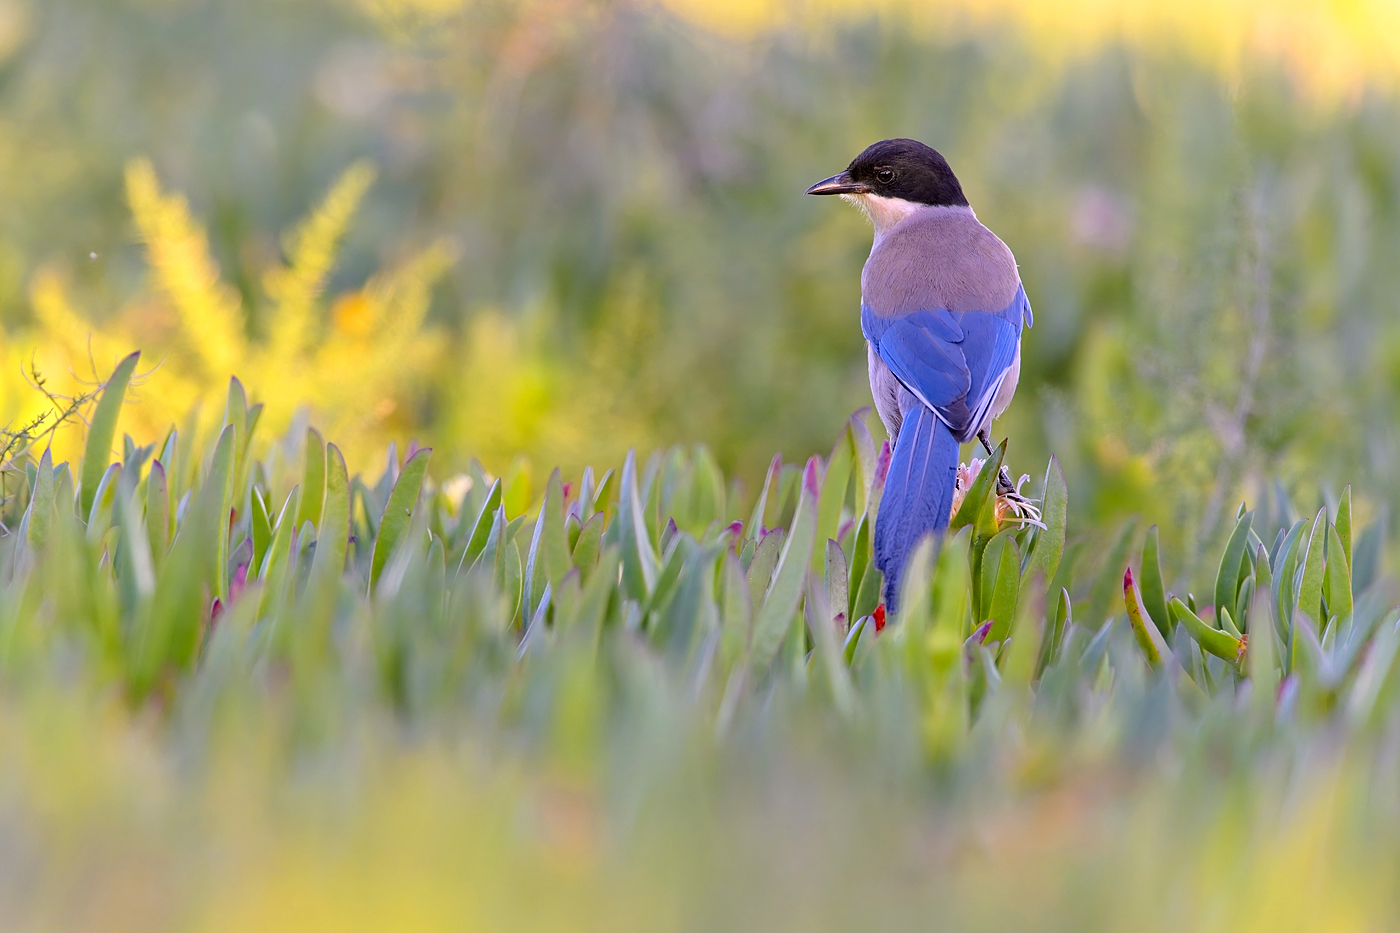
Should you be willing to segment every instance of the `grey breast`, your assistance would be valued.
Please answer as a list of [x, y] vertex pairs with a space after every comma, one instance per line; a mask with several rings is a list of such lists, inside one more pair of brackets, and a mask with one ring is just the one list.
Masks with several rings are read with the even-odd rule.
[[[910, 216], [877, 239], [862, 272], [862, 302], [879, 316], [898, 316], [928, 309], [945, 309], [957, 312], [998, 312], [1013, 302], [1021, 282], [1011, 250], [966, 207], [929, 207]], [[902, 386], [871, 346], [868, 353], [870, 386], [877, 411], [893, 443], [897, 437], [905, 411], [919, 400]]]
[[896, 316], [929, 309], [996, 312], [1006, 308], [1015, 297], [1020, 281], [1013, 254], [998, 237], [978, 221], [969, 207], [931, 207], [911, 215], [877, 240], [862, 272], [862, 301], [879, 316]]

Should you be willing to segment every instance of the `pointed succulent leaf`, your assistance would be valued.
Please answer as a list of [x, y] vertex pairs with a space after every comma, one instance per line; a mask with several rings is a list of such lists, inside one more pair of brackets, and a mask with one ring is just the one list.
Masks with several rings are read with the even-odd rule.
[[297, 527], [309, 520], [319, 531], [326, 486], [326, 451], [324, 442], [319, 432], [312, 428], [307, 428], [305, 443], [305, 461], [298, 514], [296, 522]]
[[583, 581], [587, 583], [597, 562], [603, 530], [603, 515], [595, 512], [581, 528], [572, 551], [572, 564], [579, 569]]
[[752, 662], [757, 670], [766, 669], [785, 639], [799, 604], [815, 541], [817, 499], [819, 494], [816, 458], [812, 458], [805, 469], [797, 507], [791, 528], [769, 585], [755, 617], [751, 654]]
[[1048, 464], [1043, 486], [1041, 510], [1041, 519], [1045, 527], [1038, 532], [1024, 574], [1031, 575], [1040, 571], [1048, 581], [1054, 579], [1064, 552], [1067, 526], [1067, 487], [1061, 466], [1056, 458], [1052, 456]]
[[1217, 629], [1224, 632], [1237, 639], [1242, 637], [1242, 630], [1235, 623], [1228, 609], [1221, 609], [1218, 615], [1218, 622]]
[[1348, 719], [1355, 724], [1362, 724], [1371, 718], [1391, 673], [1397, 653], [1400, 648], [1400, 625], [1392, 612], [1376, 635], [1362, 664], [1345, 697], [1345, 711]]
[[983, 465], [967, 491], [957, 513], [950, 523], [948, 532], [952, 533], [965, 526], [976, 524], [985, 506], [993, 494], [996, 484], [996, 479], [1005, 455], [1007, 442], [1004, 438], [1002, 443]]
[[[836, 537], [854, 460], [854, 444], [849, 429], [843, 431], [828, 460], [818, 499], [816, 521], [816, 540], [821, 543]], [[825, 560], [825, 548], [813, 548], [811, 572], [821, 574]]]
[[1336, 528], [1328, 526], [1328, 545], [1325, 572], [1325, 585], [1329, 615], [1338, 620], [1350, 618], [1353, 611], [1353, 601], [1351, 589], [1351, 574], [1346, 549]]
[[1169, 637], [1171, 620], [1169, 615], [1165, 588], [1160, 563], [1158, 525], [1153, 525], [1147, 531], [1140, 571], [1141, 575], [1140, 586], [1144, 609], [1156, 625], [1164, 638]]
[[1297, 594], [1296, 609], [1303, 611], [1316, 623], [1321, 619], [1322, 586], [1324, 575], [1324, 552], [1327, 529], [1326, 508], [1319, 510], [1313, 522], [1303, 559], [1303, 568]]
[[375, 537], [371, 561], [369, 587], [371, 594], [391, 555], [411, 523], [414, 511], [417, 507], [427, 469], [432, 453], [432, 448], [421, 448], [405, 461], [392, 488]]
[[1229, 539], [1218, 568], [1214, 590], [1214, 604], [1218, 613], [1222, 608], [1228, 609], [1233, 617], [1238, 617], [1237, 599], [1240, 568], [1248, 543], [1254, 514], [1251, 510], [1241, 515]]
[[849, 584], [847, 564], [845, 554], [835, 541], [827, 539], [825, 553], [824, 579], [826, 587], [827, 601], [833, 617], [840, 615], [840, 625], [843, 631], [850, 620], [847, 614], [849, 601]]
[[871, 484], [873, 483], [877, 460], [877, 450], [866, 423], [866, 418], [870, 412], [870, 408], [863, 408], [852, 415], [848, 422], [848, 426], [854, 446], [855, 456], [854, 467], [855, 495], [854, 504], [856, 516], [863, 516], [867, 510]]
[[[1245, 662], [1243, 666], [1252, 682], [1252, 703], [1259, 714], [1273, 717], [1276, 692], [1279, 680], [1277, 641], [1276, 635], [1271, 626], [1257, 623], [1245, 651]], [[1256, 620], [1263, 620], [1270, 617], [1275, 607], [1271, 605], [1272, 594], [1269, 586], [1256, 586], [1253, 605], [1249, 614]]]
[[1163, 658], [1167, 653], [1167, 646], [1155, 624], [1144, 619], [1139, 595], [1130, 568], [1125, 571], [1123, 578], [1123, 593], [1129, 621], [1134, 635], [1150, 667], [1156, 669], [1162, 666]]
[[[251, 566], [255, 570], [260, 566], [273, 537], [272, 520], [264, 501], [262, 491], [256, 487], [250, 490], [251, 524], [251, 534], [253, 550]], [[153, 464], [152, 479], [156, 476]]]
[[1289, 530], [1280, 546], [1278, 559], [1270, 562], [1276, 571], [1273, 575], [1272, 598], [1278, 617], [1279, 625], [1284, 629], [1290, 624], [1295, 598], [1296, 571], [1299, 563], [1301, 553], [1307, 545], [1303, 536], [1309, 525], [1306, 520], [1299, 520]]
[[498, 478], [492, 485], [482, 506], [472, 526], [463, 555], [458, 567], [458, 572], [465, 568], [470, 568], [481, 555], [487, 545], [502, 498], [502, 482]]
[[1335, 523], [1335, 531], [1345, 556], [1348, 569], [1352, 566], [1353, 556], [1352, 511], [1352, 488], [1348, 484], [1344, 489], [1338, 504], [1337, 515]]
[[765, 514], [769, 497], [780, 475], [782, 467], [781, 455], [775, 455], [769, 465], [764, 482], [746, 528], [747, 534], [754, 539], [761, 537], [765, 524], [766, 518]]
[[874, 613], [879, 605], [880, 595], [883, 585], [883, 574], [871, 560], [866, 565], [853, 602], [851, 617], [858, 618]]
[[326, 483], [321, 525], [318, 529], [318, 541], [311, 569], [311, 576], [319, 581], [339, 578], [344, 570], [350, 533], [349, 481], [347, 468], [342, 453], [333, 443], [326, 446]]
[[988, 617], [994, 622], [988, 638], [992, 641], [1004, 641], [1011, 633], [1011, 627], [1016, 615], [1021, 585], [1021, 577], [1019, 571], [1020, 561], [1015, 541], [1010, 536], [1006, 536], [1004, 546], [1000, 552], [995, 580], [990, 589]]
[[1055, 598], [1054, 617], [1049, 624], [1042, 642], [1042, 649], [1037, 668], [1037, 679], [1060, 655], [1061, 646], [1072, 623], [1072, 603], [1067, 589], [1061, 588]]
[[55, 500], [55, 480], [51, 449], [46, 448], [39, 462], [33, 490], [26, 512], [27, 531], [26, 532], [27, 542], [31, 548], [37, 550], [42, 547], [48, 539], [53, 519]]
[[1173, 621], [1180, 623], [1189, 635], [1206, 651], [1237, 667], [1242, 664], [1248, 640], [1215, 628], [1204, 622], [1179, 599], [1173, 599], [1169, 605]]
[[646, 598], [654, 587], [659, 570], [657, 557], [646, 522], [637, 477], [635, 452], [629, 451], [624, 462], [620, 485], [617, 523], [623, 564], [623, 582], [629, 597], [640, 602]]
[[749, 591], [758, 600], [766, 592], [777, 564], [786, 535], [782, 529], [776, 529], [768, 533], [759, 543], [747, 569], [747, 580]]
[[868, 629], [873, 628], [873, 620], [871, 616], [867, 615], [858, 618], [848, 631], [843, 646], [843, 655], [848, 666], [852, 666], [858, 645]]
[[92, 416], [87, 437], [81, 475], [79, 513], [85, 522], [91, 516], [99, 485], [107, 470], [121, 407], [134, 370], [140, 355], [139, 351], [126, 356], [118, 365], [105, 384], [101, 396]]
[[862, 515], [856, 529], [848, 558], [848, 600], [844, 611], [849, 622], [859, 617], [854, 614], [854, 606], [865, 571], [871, 557], [870, 540], [871, 524], [867, 515]]

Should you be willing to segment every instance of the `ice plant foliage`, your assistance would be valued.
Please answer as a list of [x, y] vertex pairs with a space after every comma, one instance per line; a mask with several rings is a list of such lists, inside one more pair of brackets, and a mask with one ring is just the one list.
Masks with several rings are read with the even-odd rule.
[[[43, 562], [70, 560], [85, 547], [94, 573], [83, 601], [121, 621], [97, 629], [132, 697], [140, 698], [197, 663], [214, 614], [239, 616], [256, 650], [280, 658], [306, 614], [330, 620], [341, 585], [371, 594], [401, 589], [410, 562], [427, 558], [448, 568], [430, 604], [452, 618], [467, 586], [493, 592], [494, 630], [517, 633], [521, 652], [575, 624], [635, 630], [748, 688], [770, 675], [777, 660], [835, 666], [827, 675], [841, 679], [888, 626], [870, 544], [888, 460], [887, 444], [877, 450], [860, 413], [849, 421], [831, 454], [799, 466], [774, 459], [750, 511], [743, 514], [712, 457], [675, 450], [565, 483], [556, 470], [536, 503], [526, 474], [496, 479], [477, 467], [436, 487], [427, 473], [432, 451], [417, 448], [374, 483], [348, 475], [338, 448], [312, 429], [301, 439], [303, 467], [255, 456], [263, 405], [251, 405], [240, 382], [231, 381], [222, 430], [212, 451], [194, 460], [175, 427], [153, 445], [125, 439], [120, 461], [108, 456], [139, 354], [132, 354], [114, 371], [93, 410], [86, 454], [79, 468], [55, 462], [18, 432], [4, 467], [18, 489], [4, 503], [9, 579], [19, 582]], [[1151, 670], [1174, 669], [1205, 695], [1256, 681], [1295, 681], [1298, 701], [1312, 708], [1370, 708], [1357, 683], [1372, 689], [1389, 657], [1395, 614], [1376, 591], [1382, 528], [1376, 524], [1354, 540], [1349, 488], [1332, 512], [1295, 520], [1285, 499], [1266, 520], [1243, 510], [1226, 546], [1207, 606], [1173, 596], [1164, 582], [1155, 527], [1146, 536], [1138, 572], [1121, 571], [1126, 627]], [[1008, 645], [1035, 642], [1031, 681], [1064, 655], [1080, 632], [1104, 639], [1114, 623], [1095, 583], [1083, 610], [1104, 615], [1075, 624], [1075, 582], [1060, 562], [1066, 546], [1067, 490], [1057, 462], [1051, 460], [1035, 501], [1007, 481], [1004, 443], [990, 458], [959, 466], [948, 540], [928, 542], [914, 557], [904, 618], [888, 620], [897, 635], [933, 626], [983, 660], [964, 672], [971, 682], [1009, 662]], [[829, 638], [845, 643], [835, 655], [820, 648]], [[1112, 551], [1101, 574], [1118, 573]]]
[[[163, 730], [179, 763], [168, 780], [210, 795], [241, 780], [260, 788], [313, 782], [319, 800], [361, 792], [382, 806], [422, 794], [431, 819], [385, 817], [391, 835], [422, 831], [424, 852], [458, 851], [474, 832], [432, 842], [464, 792], [497, 803], [530, 794], [529, 819], [513, 816], [483, 842], [491, 856], [446, 863], [496, 865], [536, 830], [576, 861], [522, 858], [535, 897], [560, 897], [562, 878], [603, 877], [647, 849], [640, 835], [680, 819], [696, 839], [723, 832], [710, 789], [653, 822], [636, 818], [660, 792], [799, 747], [815, 723], [834, 761], [852, 748], [882, 788], [880, 808], [915, 808], [932, 787], [998, 856], [1020, 828], [990, 831], [1023, 785], [1074, 787], [1118, 760], [1123, 781], [1169, 804], [1140, 814], [1182, 863], [1229, 859], [1269, 824], [1261, 782], [1296, 787], [1290, 749], [1314, 763], [1301, 737], [1325, 728], [1367, 748], [1400, 710], [1397, 615], [1382, 568], [1383, 524], [1354, 531], [1351, 491], [1307, 521], [1282, 497], [1237, 519], [1206, 600], [1167, 587], [1155, 527], [1130, 569], [1131, 531], [1107, 549], [1096, 573], [1082, 573], [1066, 543], [1068, 493], [1058, 462], [1049, 462], [1035, 503], [1005, 490], [1005, 446], [961, 469], [949, 535], [923, 544], [911, 559], [899, 615], [886, 615], [870, 545], [889, 456], [872, 442], [863, 413], [848, 420], [829, 455], [790, 465], [775, 457], [755, 495], [742, 499], [704, 449], [663, 451], [532, 489], [524, 472], [496, 478], [474, 463], [466, 473], [436, 482], [432, 449], [389, 450], [380, 477], [352, 476], [337, 445], [312, 429], [266, 448], [260, 440], [263, 407], [231, 380], [219, 432], [203, 451], [174, 428], [157, 438], [116, 437], [138, 355], [123, 360], [96, 398], [83, 460], [71, 466], [34, 441], [18, 440], [2, 465], [13, 492], [0, 506], [0, 769], [27, 767], [34, 754], [13, 754], [15, 717], [32, 707], [43, 724], [53, 676], [113, 705], [99, 720], [80, 712], [84, 772], [102, 729]], [[1238, 886], [1209, 872], [1161, 877], [1162, 858], [1125, 857], [1112, 833], [1067, 835], [1062, 814], [1043, 821], [1057, 859], [1093, 857], [1104, 886], [1149, 863], [1135, 890], [1201, 916], [1234, 916]], [[1217, 809], [1194, 780], [1153, 784], [1155, 769], [1133, 766], [1155, 749], [1177, 762], [1220, 758], [1220, 743], [1233, 743], [1223, 768], [1247, 789]], [[483, 743], [487, 785], [407, 748], [439, 730]], [[366, 746], [412, 791], [380, 793], [360, 778], [330, 788], [314, 783]], [[938, 902], [981, 923], [979, 885], [951, 858], [928, 878], [960, 877]], [[288, 806], [277, 806], [259, 846], [319, 847], [318, 834], [286, 840]], [[305, 855], [270, 861], [258, 846], [238, 878], [291, 870]], [[1287, 881], [1333, 890], [1300, 858]], [[1196, 813], [1181, 839], [1151, 820]], [[820, 812], [856, 812], [863, 795], [846, 793]], [[933, 826], [881, 810], [871, 825]], [[840, 877], [864, 861], [838, 844]], [[873, 899], [874, 914], [903, 910], [903, 899]], [[732, 845], [681, 846], [681, 861]], [[759, 804], [752, 818], [765, 827], [782, 808]], [[0, 797], [43, 781], [0, 781]], [[154, 813], [185, 814], [184, 804], [153, 803]], [[604, 822], [614, 862], [598, 854]], [[436, 854], [415, 878], [437, 878]], [[351, 879], [394, 877], [346, 868]], [[827, 825], [804, 811], [810, 833]], [[220, 766], [188, 768], [202, 754]], [[1364, 768], [1346, 779], [1368, 788]]]

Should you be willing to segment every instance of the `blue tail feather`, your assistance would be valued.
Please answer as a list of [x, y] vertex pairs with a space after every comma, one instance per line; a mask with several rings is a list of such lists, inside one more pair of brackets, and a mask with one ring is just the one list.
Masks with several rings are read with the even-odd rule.
[[886, 608], [892, 613], [897, 609], [900, 579], [906, 560], [919, 542], [928, 534], [941, 534], [949, 523], [960, 445], [949, 429], [929, 408], [919, 405], [906, 414], [898, 435], [879, 508], [874, 537], [874, 561], [884, 575]]

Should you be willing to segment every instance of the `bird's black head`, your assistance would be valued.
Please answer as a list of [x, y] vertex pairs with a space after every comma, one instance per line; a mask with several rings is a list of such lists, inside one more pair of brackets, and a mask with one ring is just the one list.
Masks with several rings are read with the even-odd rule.
[[880, 141], [870, 146], [854, 159], [844, 172], [813, 185], [806, 193], [815, 195], [842, 194], [860, 195], [869, 194], [935, 206], [967, 206], [968, 202], [957, 179], [947, 161], [939, 152], [916, 140], [896, 138]]

